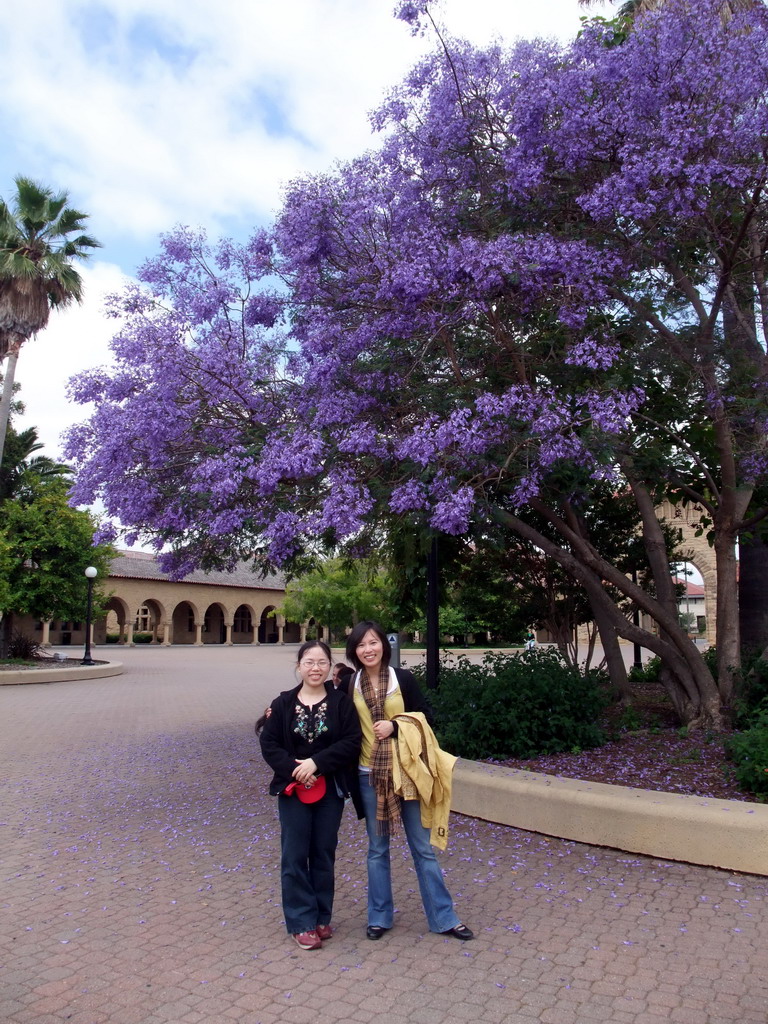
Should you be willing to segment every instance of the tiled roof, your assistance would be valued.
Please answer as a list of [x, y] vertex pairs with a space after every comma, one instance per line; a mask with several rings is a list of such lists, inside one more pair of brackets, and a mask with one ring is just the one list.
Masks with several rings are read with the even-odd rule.
[[705, 588], [701, 585], [693, 582], [689, 580], [685, 580], [675, 576], [672, 581], [677, 585], [681, 585], [685, 587], [684, 595], [686, 595], [693, 597], [705, 596]]
[[[284, 576], [269, 574], [264, 577], [253, 571], [249, 563], [242, 562], [238, 564], [233, 572], [196, 570], [187, 575], [180, 583], [196, 583], [253, 589], [283, 590], [286, 582]], [[153, 580], [164, 580], [172, 582], [171, 578], [161, 570], [154, 555], [138, 551], [121, 551], [112, 561], [110, 571], [111, 577]]]

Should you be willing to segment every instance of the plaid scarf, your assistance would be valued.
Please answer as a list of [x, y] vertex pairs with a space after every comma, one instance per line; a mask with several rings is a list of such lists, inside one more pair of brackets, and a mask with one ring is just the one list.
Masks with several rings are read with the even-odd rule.
[[[391, 738], [380, 741], [375, 738], [371, 752], [369, 784], [375, 788], [377, 797], [376, 822], [377, 835], [389, 835], [394, 831], [400, 819], [400, 806], [393, 787], [393, 754]], [[361, 693], [371, 715], [372, 723], [386, 718], [384, 708], [389, 682], [389, 668], [381, 663], [375, 685], [364, 668], [361, 673], [360, 680]]]

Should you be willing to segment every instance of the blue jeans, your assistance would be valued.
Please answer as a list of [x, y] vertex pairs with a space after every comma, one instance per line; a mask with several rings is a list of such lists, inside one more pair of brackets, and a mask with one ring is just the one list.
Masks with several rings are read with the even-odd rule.
[[[460, 923], [433, 847], [430, 842], [430, 831], [421, 824], [420, 804], [418, 800], [400, 800], [401, 817], [417, 875], [421, 897], [430, 931], [438, 933], [448, 931]], [[368, 924], [389, 929], [393, 926], [394, 905], [391, 882], [390, 837], [376, 833], [376, 793], [370, 782], [368, 773], [360, 772], [360, 788], [369, 843], [367, 860], [368, 878]]]
[[330, 784], [326, 795], [315, 804], [303, 804], [295, 795], [278, 797], [279, 816], [281, 824], [281, 880], [283, 909], [288, 934], [297, 934], [331, 923], [334, 894], [334, 871], [338, 832], [344, 805], [344, 801]]

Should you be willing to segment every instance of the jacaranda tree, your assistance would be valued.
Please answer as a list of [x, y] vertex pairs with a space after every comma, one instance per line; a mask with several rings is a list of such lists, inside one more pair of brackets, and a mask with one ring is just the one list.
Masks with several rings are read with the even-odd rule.
[[[765, 266], [766, 18], [762, 9], [742, 11], [726, 22], [714, 15], [718, 0], [672, 0], [637, 18], [630, 34], [596, 20], [569, 47], [538, 40], [480, 50], [453, 40], [421, 62], [373, 117], [384, 138], [379, 151], [291, 185], [275, 227], [243, 244], [209, 245], [201, 234], [183, 228], [163, 238], [161, 254], [143, 267], [140, 284], [115, 300], [114, 312], [125, 319], [113, 345], [117, 368], [84, 374], [73, 387], [76, 398], [97, 403], [93, 418], [72, 432], [68, 457], [79, 460], [78, 502], [102, 499], [111, 514], [158, 544], [171, 543], [176, 571], [262, 554], [282, 562], [316, 544], [365, 546], [386, 518], [455, 535], [498, 522], [538, 547], [579, 580], [608, 630], [648, 647], [663, 659], [668, 687], [684, 722], [720, 727], [738, 663], [735, 542], [740, 531], [767, 513], [750, 505], [756, 484], [765, 477], [766, 368], [763, 329], [768, 312]], [[678, 624], [665, 534], [653, 511], [658, 496], [669, 494], [698, 503], [718, 557], [719, 684]], [[640, 588], [592, 542], [586, 508], [598, 480], [635, 495], [654, 583]], [[612, 590], [653, 617], [659, 631], [640, 630], [614, 599]], [[415, 24], [429, 10], [424, 2], [401, 4], [401, 16]], [[549, 524], [546, 534], [526, 518], [531, 509]], [[725, 310], [743, 329], [725, 336]]]

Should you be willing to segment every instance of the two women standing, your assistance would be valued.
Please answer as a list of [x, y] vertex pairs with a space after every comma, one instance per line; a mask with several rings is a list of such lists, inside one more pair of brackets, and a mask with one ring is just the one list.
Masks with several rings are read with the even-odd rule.
[[[422, 901], [430, 930], [468, 941], [474, 934], [459, 920], [430, 840], [430, 830], [422, 825], [420, 801], [395, 795], [393, 777], [393, 738], [397, 733], [397, 715], [421, 711], [431, 723], [431, 712], [411, 672], [390, 667], [391, 649], [385, 633], [375, 622], [359, 623], [349, 635], [346, 654], [356, 669], [337, 689], [326, 681], [331, 665], [331, 650], [322, 642], [307, 642], [299, 649], [297, 663], [301, 684], [279, 695], [260, 724], [263, 756], [275, 773], [268, 791], [277, 796], [281, 826], [281, 875], [283, 906], [287, 929], [302, 949], [318, 949], [333, 933], [331, 922], [334, 890], [334, 861], [344, 796], [351, 795], [359, 818], [365, 818], [368, 837], [368, 939], [377, 940], [394, 925], [390, 856], [390, 834], [402, 822], [416, 870]], [[325, 795], [308, 804], [299, 799], [292, 784], [313, 788], [319, 778], [324, 781]]]
[[462, 923], [456, 913], [430, 838], [430, 830], [422, 825], [420, 800], [399, 798], [394, 791], [392, 738], [397, 732], [397, 714], [422, 711], [431, 725], [432, 715], [414, 677], [408, 670], [390, 667], [391, 647], [384, 631], [375, 622], [361, 622], [354, 627], [347, 640], [346, 655], [358, 670], [347, 684], [362, 727], [363, 736], [357, 783], [351, 790], [359, 818], [365, 817], [368, 839], [368, 939], [377, 940], [394, 924], [394, 905], [391, 880], [390, 835], [398, 820], [402, 822], [417, 874], [422, 902], [430, 930], [465, 940], [473, 939], [472, 931]]

